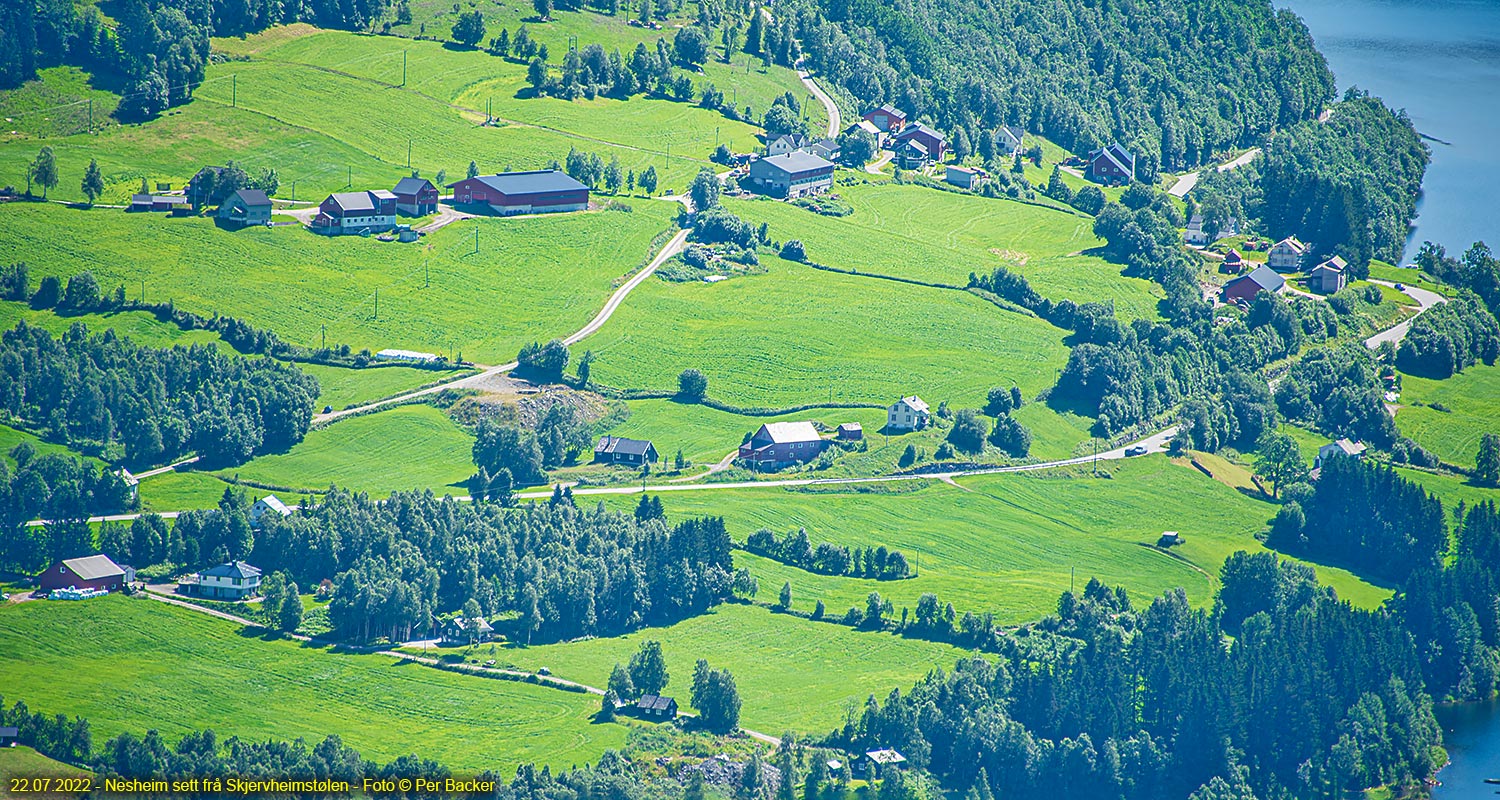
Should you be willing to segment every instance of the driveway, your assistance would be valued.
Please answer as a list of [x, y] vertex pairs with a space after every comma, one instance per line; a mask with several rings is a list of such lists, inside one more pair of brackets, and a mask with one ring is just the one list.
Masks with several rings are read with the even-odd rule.
[[[1392, 327], [1366, 339], [1365, 343], [1368, 348], [1375, 349], [1387, 342], [1398, 344], [1403, 340], [1408, 331], [1413, 320], [1429, 309], [1441, 303], [1447, 302], [1447, 298], [1436, 292], [1403, 284], [1402, 292], [1416, 301], [1419, 306], [1418, 312], [1411, 317]], [[1374, 280], [1370, 282], [1393, 288], [1396, 283], [1379, 280]]]
[[809, 72], [801, 66], [800, 60], [796, 70], [802, 82], [824, 107], [829, 121], [826, 135], [829, 139], [836, 137], [842, 129], [840, 111], [833, 100], [811, 77]]

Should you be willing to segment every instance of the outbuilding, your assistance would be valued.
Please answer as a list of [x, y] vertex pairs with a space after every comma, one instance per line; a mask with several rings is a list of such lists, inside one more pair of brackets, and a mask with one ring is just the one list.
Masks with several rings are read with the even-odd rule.
[[1267, 291], [1277, 295], [1285, 288], [1286, 280], [1270, 267], [1260, 266], [1246, 275], [1226, 283], [1220, 297], [1223, 303], [1239, 302], [1248, 303], [1261, 291]]
[[984, 173], [979, 169], [956, 165], [946, 166], [945, 181], [950, 184], [969, 190], [976, 190], [981, 186], [984, 180]]
[[907, 113], [889, 104], [885, 104], [862, 115], [862, 119], [869, 122], [879, 131], [883, 133], [892, 133], [899, 132], [907, 122]]
[[125, 585], [127, 577], [126, 570], [102, 554], [57, 561], [39, 577], [39, 589], [43, 592], [67, 588], [118, 591]]
[[448, 185], [453, 191], [453, 204], [486, 208], [492, 213], [505, 216], [523, 214], [567, 212], [585, 210], [589, 202], [589, 187], [558, 170], [535, 170], [503, 173], [466, 179]]
[[747, 179], [751, 186], [764, 194], [791, 199], [825, 192], [831, 190], [834, 164], [818, 156], [804, 152], [799, 151], [760, 159], [751, 163]]
[[854, 422], [840, 424], [836, 430], [836, 436], [839, 440], [850, 441], [857, 441], [863, 439], [863, 432], [861, 423]]
[[1308, 285], [1311, 290], [1324, 294], [1333, 294], [1343, 289], [1347, 284], [1347, 263], [1339, 256], [1334, 256], [1312, 269], [1309, 274]]
[[16, 745], [19, 737], [19, 731], [17, 726], [4, 726], [0, 728], [0, 747], [12, 747]]

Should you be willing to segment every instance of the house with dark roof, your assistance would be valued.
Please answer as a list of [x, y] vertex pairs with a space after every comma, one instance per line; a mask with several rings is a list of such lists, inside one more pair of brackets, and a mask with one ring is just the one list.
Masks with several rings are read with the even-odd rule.
[[112, 591], [120, 590], [127, 581], [127, 569], [118, 565], [103, 554], [57, 561], [39, 576], [39, 590], [43, 592], [66, 588]]
[[270, 224], [272, 204], [265, 192], [257, 189], [240, 189], [226, 197], [219, 207], [216, 216], [219, 223], [231, 227], [263, 226]]
[[1238, 274], [1244, 267], [1244, 263], [1243, 256], [1235, 249], [1231, 248], [1226, 254], [1222, 265], [1225, 272], [1232, 274]]
[[946, 151], [946, 139], [944, 134], [937, 130], [921, 123], [914, 123], [904, 127], [895, 138], [895, 146], [899, 155], [902, 144], [909, 142], [917, 142], [921, 144], [932, 161], [940, 162], [944, 159]]
[[17, 726], [4, 726], [0, 728], [0, 747], [13, 747], [17, 742], [19, 735], [19, 730]]
[[594, 463], [626, 464], [636, 466], [658, 462], [659, 456], [652, 442], [648, 440], [640, 440], [604, 435], [597, 441], [594, 452]]
[[188, 591], [202, 597], [229, 600], [241, 600], [257, 594], [261, 583], [261, 570], [242, 561], [233, 561], [198, 572], [186, 586]]
[[328, 235], [344, 235], [351, 234], [364, 235], [388, 231], [396, 228], [396, 194], [386, 190], [370, 190], [366, 191], [335, 193], [328, 196], [319, 206], [319, 212], [310, 225], [314, 232]]
[[903, 769], [906, 765], [907, 759], [895, 749], [879, 749], [866, 752], [862, 762], [866, 771], [873, 776], [877, 776], [887, 770], [894, 769]]
[[399, 180], [392, 191], [396, 198], [396, 213], [412, 216], [424, 216], [438, 212], [439, 193], [437, 189], [428, 179], [416, 177], [409, 177]]
[[448, 185], [453, 191], [453, 204], [471, 207], [487, 208], [489, 212], [505, 216], [523, 214], [567, 212], [585, 210], [589, 202], [589, 187], [558, 170], [535, 170], [533, 171], [510, 172], [465, 179]]
[[1235, 279], [1225, 284], [1221, 294], [1221, 301], [1227, 304], [1235, 302], [1249, 303], [1261, 291], [1268, 291], [1278, 295], [1285, 287], [1286, 281], [1280, 274], [1266, 266], [1260, 266], [1244, 276]]
[[678, 715], [678, 704], [673, 697], [653, 695], [647, 694], [638, 699], [634, 707], [636, 714], [644, 718], [662, 720], [672, 720]]
[[895, 133], [900, 131], [905, 125], [907, 121], [907, 114], [889, 103], [863, 114], [862, 119], [869, 122], [881, 133]]
[[1325, 294], [1332, 294], [1344, 288], [1347, 283], [1347, 264], [1342, 257], [1335, 255], [1317, 266], [1309, 272], [1308, 287], [1313, 291]]
[[1122, 145], [1117, 142], [1106, 147], [1102, 147], [1090, 152], [1087, 157], [1087, 176], [1093, 181], [1108, 185], [1128, 184], [1134, 181], [1136, 172], [1135, 167], [1135, 157]]
[[826, 443], [810, 421], [764, 423], [739, 449], [738, 457], [758, 468], [775, 469], [812, 460], [820, 455]]
[[809, 153], [799, 151], [758, 159], [751, 163], [746, 181], [751, 188], [768, 195], [790, 199], [822, 193], [831, 190], [834, 164], [825, 159]]
[[931, 153], [923, 143], [914, 139], [895, 143], [894, 150], [894, 160], [902, 169], [917, 170], [924, 168], [932, 161]]
[[841, 154], [841, 148], [836, 139], [832, 138], [823, 138], [808, 144], [804, 149], [808, 152], [831, 162], [839, 160]]

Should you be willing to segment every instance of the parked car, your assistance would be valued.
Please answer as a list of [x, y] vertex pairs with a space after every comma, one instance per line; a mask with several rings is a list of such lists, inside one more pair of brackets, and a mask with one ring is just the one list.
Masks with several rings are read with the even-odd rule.
[[1134, 445], [1126, 449], [1125, 452], [1126, 457], [1133, 457], [1146, 455], [1148, 452], [1148, 448], [1143, 445]]
[[543, 676], [550, 676], [551, 674], [550, 669], [544, 666], [537, 669], [537, 674]]
[[1397, 283], [1393, 287], [1398, 291], [1404, 292], [1407, 288], [1403, 285], [1405, 284]]

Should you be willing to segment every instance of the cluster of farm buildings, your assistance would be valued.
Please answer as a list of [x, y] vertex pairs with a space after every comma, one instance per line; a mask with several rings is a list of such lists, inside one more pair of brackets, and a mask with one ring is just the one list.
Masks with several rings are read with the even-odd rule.
[[1336, 255], [1318, 262], [1309, 269], [1308, 264], [1314, 260], [1312, 247], [1291, 236], [1277, 242], [1268, 249], [1265, 263], [1253, 266], [1235, 249], [1230, 249], [1224, 258], [1223, 269], [1231, 274], [1237, 274], [1249, 269], [1247, 273], [1231, 280], [1225, 284], [1220, 295], [1220, 301], [1226, 304], [1247, 305], [1261, 290], [1278, 294], [1286, 290], [1288, 284], [1284, 274], [1306, 271], [1305, 283], [1310, 290], [1322, 294], [1332, 294], [1346, 287], [1348, 279], [1348, 265], [1342, 257]]

